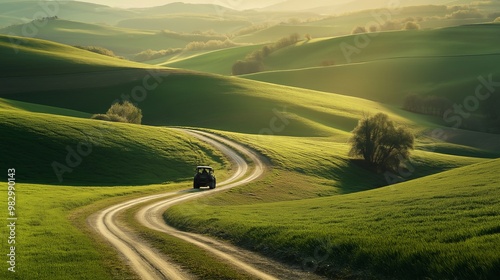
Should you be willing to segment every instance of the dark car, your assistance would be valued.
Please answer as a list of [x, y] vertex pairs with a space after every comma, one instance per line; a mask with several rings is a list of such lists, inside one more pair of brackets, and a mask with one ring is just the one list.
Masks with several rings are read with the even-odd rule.
[[208, 187], [211, 189], [215, 189], [216, 187], [216, 177], [215, 177], [213, 168], [209, 166], [198, 166], [196, 169], [196, 173], [194, 177], [193, 184], [194, 189], [198, 189], [201, 187]]

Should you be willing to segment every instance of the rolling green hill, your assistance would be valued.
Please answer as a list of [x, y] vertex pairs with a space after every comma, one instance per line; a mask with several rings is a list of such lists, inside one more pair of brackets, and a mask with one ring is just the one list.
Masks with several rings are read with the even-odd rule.
[[[500, 24], [478, 24], [431, 30], [387, 32], [368, 34], [360, 34], [315, 41], [303, 44], [297, 47], [284, 49], [271, 55], [264, 63], [271, 70], [286, 70], [320, 66], [323, 61], [332, 60], [335, 65], [340, 65], [386, 59], [421, 57], [436, 57], [495, 54], [499, 52], [495, 43], [500, 40], [496, 35], [500, 29]], [[292, 56], [296, 59], [288, 59]]]
[[184, 32], [191, 33], [197, 31], [208, 31], [213, 30], [216, 32], [221, 34], [234, 32], [240, 29], [251, 25], [252, 23], [246, 20], [238, 19], [228, 19], [215, 16], [211, 16], [191, 15], [187, 14], [181, 15], [172, 15], [165, 15], [153, 17], [149, 16], [141, 18], [133, 18], [120, 21], [117, 26], [128, 28], [154, 30], [163, 30], [165, 29], [177, 32]]
[[[126, 124], [107, 123], [93, 120], [59, 116], [42, 113], [32, 113], [17, 109], [0, 109], [1, 148], [8, 160], [0, 165], [4, 169], [14, 166], [30, 172], [19, 172], [19, 180], [25, 183], [32, 183], [58, 185], [100, 186], [115, 185], [141, 185], [168, 182], [187, 179], [192, 176], [193, 167], [201, 163], [220, 165], [222, 161], [220, 156], [205, 145], [174, 130]], [[61, 109], [45, 108], [49, 113], [60, 113]]]
[[[16, 69], [18, 62], [25, 58], [37, 62], [38, 67], [48, 69], [41, 75], [34, 71], [23, 73], [20, 67], [14, 80], [19, 81], [10, 83], [9, 92], [2, 97], [10, 99], [79, 111], [89, 114], [105, 112], [114, 101], [128, 98], [137, 103], [144, 113], [143, 123], [151, 125], [167, 125], [200, 127], [251, 134], [258, 138], [248, 143], [259, 142], [260, 137], [267, 134], [301, 137], [334, 137], [324, 140], [325, 147], [332, 141], [341, 144], [338, 148], [346, 149], [345, 143], [350, 132], [364, 114], [383, 111], [389, 114], [397, 122], [405, 124], [422, 136], [435, 127], [424, 118], [384, 104], [346, 96], [274, 85], [237, 78], [167, 69], [147, 69], [136, 63], [137, 68], [127, 69], [129, 62], [92, 54], [98, 63], [106, 66], [105, 70], [94, 69], [89, 73], [88, 64], [78, 64], [79, 54], [85, 57], [88, 53], [74, 48], [39, 40], [29, 40], [30, 43], [23, 46], [23, 50], [4, 69]], [[445, 154], [488, 157], [488, 153], [484, 154], [478, 149], [463, 154], [469, 146], [490, 151], [497, 151], [498, 141], [493, 137], [481, 145], [465, 138], [466, 132], [454, 134], [449, 140], [463, 146], [451, 146], [443, 150]], [[422, 175], [452, 168], [456, 159], [451, 158], [443, 160], [443, 168], [422, 172]], [[61, 75], [56, 70], [60, 65], [72, 70], [72, 75]], [[434, 166], [431, 162], [423, 160], [422, 169]], [[31, 81], [29, 87], [19, 82], [28, 77]], [[311, 170], [315, 165], [303, 166], [296, 170]], [[51, 76], [47, 77], [47, 73], [57, 73], [55, 82]], [[342, 151], [343, 162], [340, 166], [345, 166], [347, 158]], [[267, 151], [266, 153], [279, 154], [279, 151]], [[63, 60], [69, 53], [72, 59]], [[7, 42], [1, 51], [9, 48]], [[301, 143], [298, 138], [291, 143]], [[92, 59], [86, 59], [86, 63], [92, 63]], [[86, 86], [82, 86], [81, 80], [85, 81]], [[458, 160], [470, 164], [468, 160]], [[36, 51], [43, 48], [44, 52]]]
[[174, 59], [158, 64], [162, 66], [192, 70], [201, 72], [225, 75], [232, 75], [232, 66], [237, 60], [242, 60], [250, 53], [261, 48], [263, 45], [254, 45], [250, 46], [238, 47], [228, 49], [206, 52], [193, 56]]
[[[237, 193], [229, 194], [223, 199], [209, 198], [173, 207], [166, 212], [165, 217], [169, 223], [181, 228], [223, 237], [235, 243], [311, 270], [332, 277], [356, 276], [363, 278], [393, 277], [399, 279], [412, 279], [435, 278], [494, 279], [500, 272], [500, 228], [497, 221], [500, 214], [500, 192], [496, 170], [500, 167], [500, 160], [495, 160], [392, 186], [356, 194], [285, 202], [269, 203], [247, 199], [247, 205], [231, 205], [233, 201], [242, 202]], [[198, 212], [201, 208], [206, 215], [199, 215], [191, 210], [196, 202]], [[265, 197], [273, 197], [272, 192], [277, 188], [268, 188]]]
[[[339, 66], [347, 64], [372, 62], [382, 60], [410, 58], [447, 58], [451, 59], [464, 56], [476, 56], [498, 54], [498, 48], [489, 42], [498, 42], [500, 38], [496, 35], [500, 28], [499, 24], [482, 24], [480, 25], [470, 25], [431, 30], [390, 32], [375, 33], [368, 35], [363, 34], [331, 38], [322, 38], [299, 42], [295, 47], [290, 47], [277, 51], [263, 61], [267, 71], [286, 70], [293, 70], [323, 66], [325, 64]], [[197, 70], [206, 65], [206, 61], [217, 60], [218, 64], [229, 69], [236, 62], [236, 58], [240, 59], [244, 57], [245, 48], [235, 48], [231, 53], [237, 53], [238, 49], [242, 52], [238, 56], [222, 55], [227, 51], [215, 52], [175, 62], [175, 67]], [[213, 73], [221, 73], [222, 69], [216, 66]], [[436, 65], [442, 67], [446, 65]]]
[[[177, 226], [227, 238], [238, 244], [327, 275], [344, 277], [354, 271], [358, 277], [431, 278], [492, 278], [498, 274], [499, 215], [498, 160], [488, 160], [499, 156], [500, 136], [455, 130], [446, 131], [451, 144], [427, 137], [436, 126], [427, 117], [403, 111], [396, 106], [354, 97], [266, 83], [246, 79], [151, 66], [99, 55], [53, 42], [0, 35], [0, 53], [3, 63], [0, 72], [0, 147], [9, 162], [2, 161], [0, 169], [19, 168], [19, 181], [27, 185], [19, 192], [27, 198], [20, 204], [31, 230], [19, 229], [25, 238], [23, 262], [41, 279], [49, 279], [54, 272], [39, 268], [56, 249], [59, 254], [52, 261], [61, 269], [54, 273], [63, 280], [70, 275], [82, 278], [107, 276], [103, 259], [112, 254], [99, 255], [98, 246], [68, 222], [68, 211], [107, 197], [147, 191], [165, 191], [163, 186], [127, 188], [121, 186], [161, 183], [190, 179], [193, 165], [210, 164], [223, 171], [227, 164], [219, 153], [204, 144], [173, 129], [147, 126], [188, 126], [210, 129], [254, 148], [270, 159], [272, 166], [268, 174], [258, 182], [217, 196], [173, 208], [165, 215]], [[375, 190], [366, 190], [388, 184], [383, 174], [369, 173], [348, 157], [347, 139], [361, 117], [378, 112], [388, 113], [393, 120], [415, 132], [417, 141], [411, 164], [397, 175], [416, 180]], [[88, 119], [90, 114], [105, 112], [113, 102], [129, 99], [144, 111], [143, 126], [102, 122]], [[387, 40], [372, 45], [380, 48], [359, 55], [369, 60], [322, 69], [326, 70], [371, 65], [378, 74], [382, 62], [393, 68], [393, 62], [437, 59], [444, 56], [419, 58], [408, 49], [394, 53], [407, 57], [390, 57], [391, 51], [380, 52]], [[284, 60], [284, 53], [301, 50], [336, 39], [316, 40], [277, 52], [269, 58], [269, 66], [288, 68], [309, 61], [297, 54], [292, 62]], [[242, 53], [237, 48], [192, 58], [220, 57], [225, 61]], [[457, 44], [457, 49], [463, 58], [480, 55], [473, 46]], [[43, 254], [38, 254], [26, 245], [34, 248], [37, 241], [58, 238], [58, 243], [43, 242]], [[53, 187], [54, 185], [93, 186], [89, 188]], [[394, 36], [401, 33], [382, 33], [376, 39]], [[454, 170], [424, 178], [414, 179], [450, 169]], [[84, 218], [76, 218], [74, 213], [75, 224], [85, 224]], [[214, 68], [221, 72], [224, 61]], [[95, 186], [117, 186], [107, 190]], [[186, 185], [175, 185], [168, 188], [180, 188]]]
[[474, 94], [477, 87], [480, 83], [478, 77], [482, 76], [487, 79], [491, 75], [497, 78], [500, 73], [497, 66], [500, 61], [500, 52], [499, 54], [446, 56], [438, 57], [400, 58], [382, 60], [325, 67], [318, 67], [295, 70], [269, 71], [255, 74], [245, 75], [243, 77], [254, 80], [322, 91], [343, 94], [394, 105], [401, 106], [405, 98], [411, 94], [419, 94], [445, 97], [455, 102], [463, 101], [466, 97]]
[[[0, 70], [0, 79], [4, 79], [5, 84], [15, 77], [30, 77], [69, 74], [76, 72], [83, 73], [87, 73], [95, 71], [99, 71], [123, 69], [131, 69], [145, 67], [141, 64], [119, 59], [108, 57], [58, 43], [35, 39], [30, 39], [22, 37], [0, 35], [0, 53], [2, 56], [2, 62], [5, 67]], [[2, 93], [8, 92], [9, 87], [4, 87]], [[25, 84], [20, 84], [16, 82], [19, 87], [28, 86]]]
[[273, 42], [283, 37], [288, 36], [291, 34], [297, 33], [301, 35], [309, 34], [313, 37], [330, 37], [342, 34], [346, 34], [346, 32], [338, 33], [334, 27], [330, 26], [312, 26], [302, 25], [280, 24], [246, 35], [237, 37], [233, 40], [240, 43], [268, 43]]
[[136, 12], [124, 9], [110, 7], [102, 5], [91, 3], [76, 1], [50, 1], [46, 2], [34, 1], [18, 1], [10, 0], [0, 2], [0, 27], [3, 27], [22, 22], [30, 21], [36, 18], [57, 16], [63, 18], [90, 23], [103, 23], [113, 25], [119, 21], [128, 18], [137, 16]]
[[[194, 126], [241, 132], [256, 133], [269, 126], [270, 121], [276, 117], [277, 112], [286, 111], [287, 117], [294, 120], [284, 133], [290, 135], [328, 135], [338, 127], [350, 132], [363, 112], [374, 112], [386, 106], [353, 98], [266, 84], [243, 79], [167, 69], [150, 69], [151, 66], [134, 63], [95, 54], [62, 45], [40, 40], [28, 40], [19, 48], [19, 54], [6, 61], [1, 71], [2, 75], [9, 84], [8, 91], [3, 91], [2, 96], [11, 99], [50, 106], [75, 110], [88, 113], [101, 113], [106, 111], [112, 102], [125, 96], [129, 98], [140, 97], [139, 107], [143, 110], [144, 118], [143, 123], [157, 125], [179, 125]], [[12, 37], [3, 37], [4, 43], [0, 45], [0, 53], [12, 53], [12, 46], [8, 42]], [[24, 71], [23, 64], [36, 64], [30, 71]], [[28, 77], [31, 81], [29, 86], [21, 82]], [[61, 75], [67, 72], [72, 74]]]
[[190, 14], [213, 15], [218, 15], [225, 14], [223, 15], [231, 14], [239, 12], [238, 11], [218, 5], [214, 4], [194, 4], [179, 2], [174, 2], [162, 6], [141, 8], [135, 8], [129, 9], [134, 11], [143, 15], [155, 15], [178, 14]]
[[[144, 114], [143, 122], [152, 125], [175, 125], [201, 127], [245, 133], [258, 134], [273, 125], [276, 117], [281, 117], [287, 124], [287, 128], [274, 132], [279, 135], [302, 136], [328, 136], [351, 131], [363, 114], [384, 111], [388, 113], [399, 122], [405, 123], [419, 130], [434, 126], [425, 118], [383, 104], [345, 96], [256, 82], [244, 79], [168, 69], [151, 69], [146, 65], [133, 63], [98, 55], [62, 45], [39, 40], [27, 40], [20, 50], [19, 54], [7, 60], [2, 75], [9, 86], [2, 93], [2, 97], [16, 100], [79, 111], [91, 114], [105, 112], [112, 102], [126, 98], [138, 103]], [[4, 42], [0, 47], [0, 53], [12, 51], [9, 37], [3, 37]], [[25, 71], [24, 64], [35, 62], [36, 68]], [[29, 86], [21, 82], [27, 77], [31, 78]], [[61, 75], [64, 71], [72, 74]]]
[[[36, 28], [36, 38], [48, 40], [70, 45], [95, 46], [103, 47], [109, 49], [122, 56], [129, 56], [148, 49], [162, 50], [163, 49], [185, 47], [190, 41], [195, 41], [200, 36], [188, 35], [180, 35], [174, 36], [159, 32], [159, 28], [155, 31], [130, 29], [85, 23], [60, 19], [47, 21], [43, 28]], [[21, 36], [27, 36], [25, 30], [29, 30], [34, 24], [29, 23], [25, 24], [11, 26], [0, 30], [0, 33]]]
[[[445, 97], [453, 102], [461, 103], [469, 96], [474, 95], [477, 88], [481, 83], [478, 78], [497, 80], [500, 73], [497, 66], [500, 61], [500, 54], [492, 41], [500, 43], [500, 37], [494, 35], [500, 30], [500, 25], [491, 24], [464, 26], [427, 31], [382, 33], [368, 40], [365, 48], [356, 48], [355, 40], [363, 40], [363, 35], [359, 35], [314, 41], [273, 53], [264, 63], [269, 71], [245, 76], [250, 79], [273, 83], [343, 94], [400, 106], [407, 95], [416, 94]], [[335, 65], [327, 67], [320, 66], [324, 61]], [[341, 50], [347, 48], [345, 44], [349, 44], [348, 56]], [[298, 59], [289, 60], [290, 56]]]

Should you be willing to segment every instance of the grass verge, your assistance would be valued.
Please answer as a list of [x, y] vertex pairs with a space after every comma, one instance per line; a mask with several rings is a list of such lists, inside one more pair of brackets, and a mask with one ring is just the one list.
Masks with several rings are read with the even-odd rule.
[[[217, 205], [212, 205], [204, 199], [176, 206], [165, 212], [165, 220], [179, 228], [226, 238], [234, 243], [285, 261], [302, 264], [309, 268], [308, 262], [312, 259], [312, 266], [316, 272], [334, 277], [346, 270], [353, 272], [362, 270], [375, 277], [406, 279], [434, 278], [439, 279], [494, 279], [500, 272], [500, 228], [497, 223], [500, 212], [500, 192], [496, 172], [500, 164], [500, 160], [493, 160], [396, 185], [375, 190], [340, 196], [271, 203], [258, 203], [234, 206], [227, 202]], [[191, 209], [195, 203], [205, 204], [204, 216], [196, 215]]]

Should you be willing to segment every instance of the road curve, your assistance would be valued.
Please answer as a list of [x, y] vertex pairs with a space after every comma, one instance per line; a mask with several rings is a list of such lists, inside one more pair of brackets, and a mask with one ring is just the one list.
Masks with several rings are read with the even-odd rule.
[[[137, 236], [118, 224], [118, 214], [132, 207], [150, 201], [154, 201], [143, 207], [137, 212], [136, 217], [140, 223], [147, 227], [173, 236], [198, 246], [210, 252], [241, 270], [253, 276], [257, 279], [295, 279], [316, 278], [309, 274], [286, 267], [258, 255], [202, 235], [180, 231], [165, 224], [162, 215], [166, 209], [176, 204], [192, 199], [209, 195], [248, 183], [258, 178], [264, 173], [265, 167], [261, 160], [253, 152], [239, 144], [209, 133], [191, 130], [182, 130], [185, 132], [213, 146], [227, 156], [231, 161], [235, 170], [232, 176], [223, 182], [218, 183], [217, 189], [207, 191], [191, 189], [177, 192], [172, 192], [138, 198], [115, 205], [96, 213], [89, 217], [89, 222], [96, 231], [113, 245], [126, 259], [141, 279], [193, 279], [193, 276], [176, 265], [169, 262], [168, 258], [142, 242]], [[253, 163], [251, 167], [241, 155], [243, 155]]]
[[[230, 178], [218, 184], [218, 188], [211, 191], [199, 191], [189, 190], [177, 192], [172, 192], [138, 198], [115, 205], [101, 211], [89, 217], [89, 222], [96, 231], [113, 245], [127, 260], [141, 279], [191, 279], [190, 275], [175, 265], [170, 263], [154, 249], [143, 243], [134, 235], [121, 227], [117, 222], [118, 214], [136, 205], [149, 201], [165, 198], [141, 210], [138, 216], [143, 216], [147, 226], [164, 231], [172, 232], [174, 236], [181, 237], [180, 233], [168, 227], [163, 228], [164, 223], [161, 219], [162, 210], [174, 204], [194, 198], [212, 194], [247, 183], [259, 177], [264, 172], [264, 166], [256, 155], [237, 144], [211, 134], [189, 130], [183, 131], [210, 144], [224, 153], [233, 163], [236, 170]], [[238, 266], [262, 279], [274, 279], [274, 278], [241, 262]], [[244, 154], [254, 162], [253, 171], [248, 173], [250, 168], [246, 161], [234, 150]], [[187, 240], [187, 233], [182, 239]], [[195, 239], [186, 241], [194, 243]], [[203, 246], [208, 249], [207, 245]]]

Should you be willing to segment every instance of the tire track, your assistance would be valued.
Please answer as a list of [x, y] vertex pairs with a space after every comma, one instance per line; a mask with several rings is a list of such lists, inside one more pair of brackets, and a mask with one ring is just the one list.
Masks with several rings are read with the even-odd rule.
[[[182, 191], [148, 196], [127, 201], [107, 208], [89, 217], [89, 223], [124, 256], [131, 266], [142, 279], [193, 279], [194, 277], [176, 265], [169, 262], [167, 257], [145, 244], [136, 236], [120, 227], [118, 217], [119, 213], [137, 205], [150, 201], [156, 201], [143, 207], [137, 212], [136, 217], [140, 223], [149, 228], [175, 237], [200, 247], [221, 258], [235, 267], [258, 279], [319, 279], [315, 275], [285, 266], [256, 254], [211, 238], [202, 235], [180, 231], [167, 225], [162, 218], [165, 210], [174, 205], [193, 199], [213, 194], [246, 184], [260, 177], [265, 172], [265, 165], [253, 152], [239, 144], [209, 133], [182, 129], [186, 133], [203, 141], [213, 146], [227, 156], [231, 161], [235, 169], [233, 175], [223, 182], [219, 183], [216, 189], [208, 191], [190, 189]], [[252, 162], [252, 167], [247, 162], [240, 154], [242, 154]]]
[[[213, 139], [206, 137], [210, 134], [185, 130], [185, 132], [206, 142], [212, 145], [223, 152], [234, 163], [236, 170], [231, 177], [223, 182], [219, 183], [220, 187], [210, 192], [204, 191], [195, 192], [191, 190], [154, 195], [135, 199], [112, 206], [89, 217], [89, 223], [93, 226], [95, 230], [113, 245], [127, 260], [139, 276], [143, 279], [191, 279], [192, 277], [175, 265], [170, 263], [155, 250], [140, 242], [138, 238], [131, 233], [123, 230], [117, 222], [117, 218], [118, 214], [128, 209], [144, 202], [165, 198], [169, 205], [195, 198], [211, 194], [252, 181], [263, 173], [263, 166], [261, 162], [251, 175], [243, 178], [248, 171], [249, 167], [245, 160], [230, 148]], [[247, 150], [244, 154], [250, 154]]]

